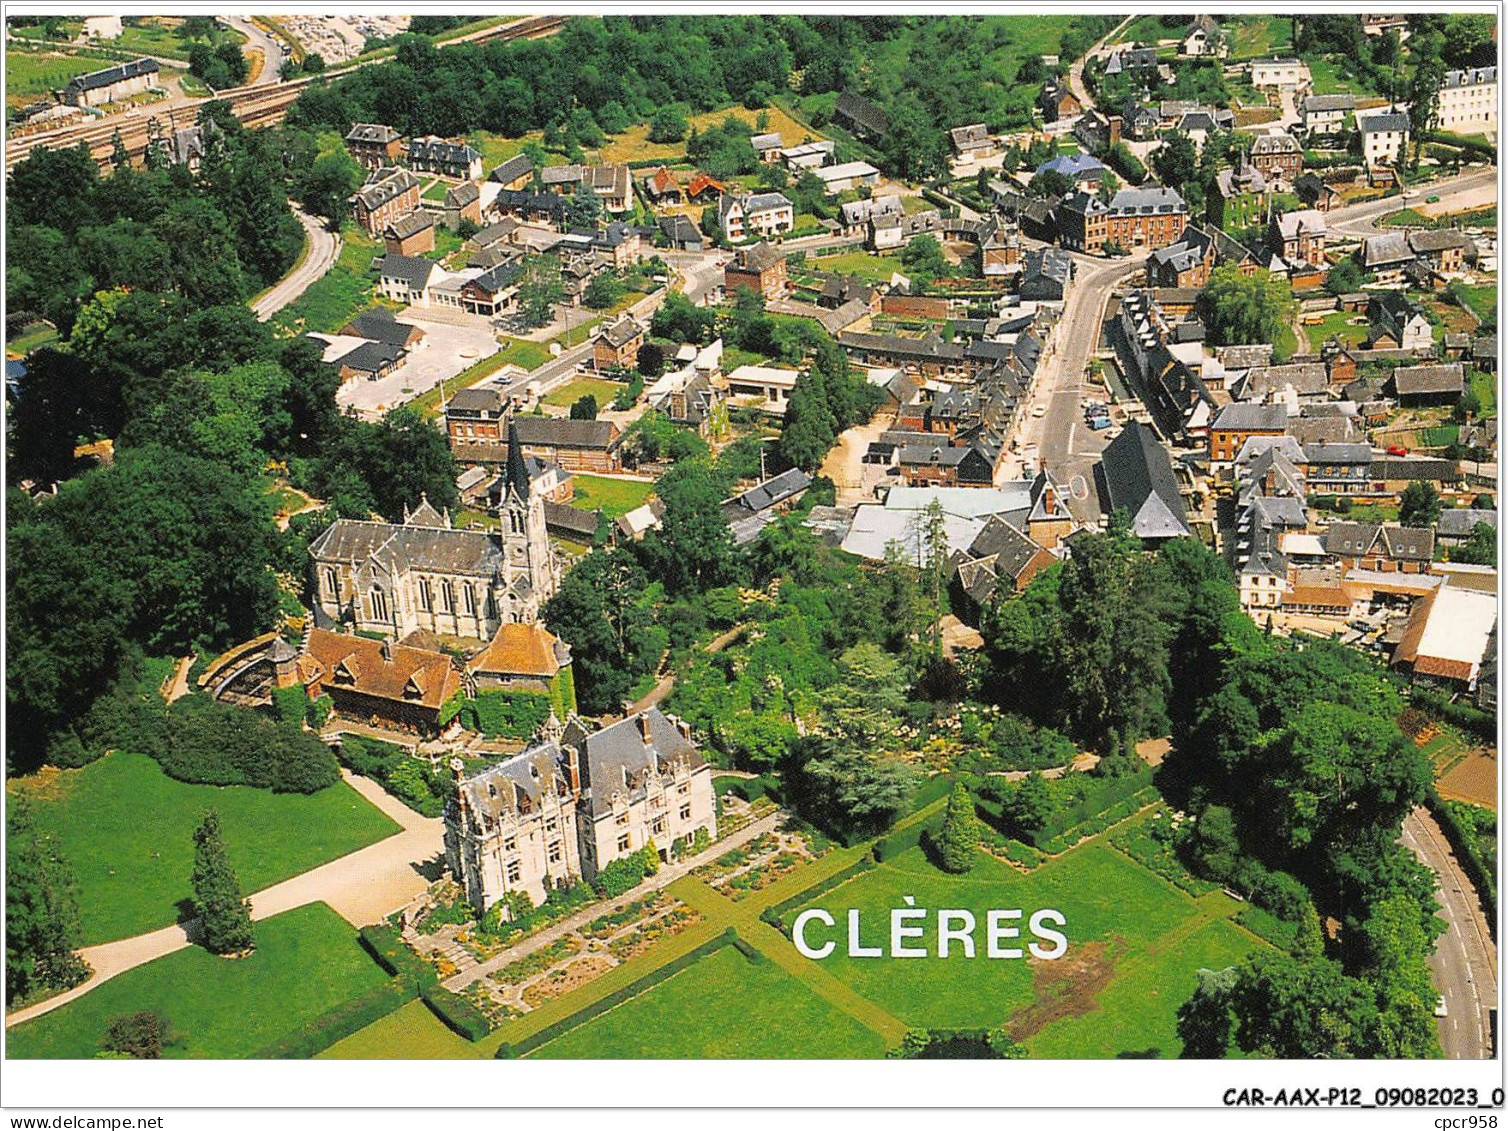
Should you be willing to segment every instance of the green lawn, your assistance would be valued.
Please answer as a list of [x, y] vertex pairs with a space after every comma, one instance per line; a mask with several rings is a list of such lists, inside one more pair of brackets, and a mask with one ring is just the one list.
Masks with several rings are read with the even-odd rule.
[[1366, 316], [1344, 311], [1338, 311], [1325, 317], [1320, 322], [1304, 326], [1311, 352], [1318, 352], [1324, 342], [1333, 336], [1338, 337], [1345, 343], [1352, 346], [1360, 345], [1365, 340], [1367, 332]]
[[354, 929], [325, 904], [317, 903], [295, 909], [255, 924], [256, 952], [245, 959], [225, 960], [193, 946], [119, 975], [78, 999], [8, 1032], [7, 1055], [14, 1058], [92, 1059], [113, 1017], [141, 1010], [154, 1010], [163, 1016], [176, 1040], [163, 1053], [171, 1058], [246, 1058], [349, 998], [376, 989], [387, 977], [360, 947]]
[[24, 356], [32, 351], [57, 342], [59, 337], [56, 328], [47, 323], [34, 323], [26, 332], [7, 339], [5, 345], [7, 351]]
[[1455, 289], [1477, 317], [1485, 320], [1495, 315], [1497, 307], [1497, 284], [1492, 283], [1476, 285], [1458, 284]]
[[808, 989], [773, 963], [753, 964], [731, 945], [722, 948], [641, 995], [569, 1031], [530, 1054], [531, 1058], [552, 1059], [642, 1058], [655, 1059], [775, 1059], [780, 1058], [837, 1059], [880, 1058], [885, 1050], [882, 1038]]
[[405, 1060], [436, 1059], [474, 1059], [479, 1055], [476, 1047], [447, 1028], [422, 1001], [415, 1000], [343, 1039], [317, 1055], [315, 1059], [392, 1059], [398, 1054]]
[[573, 506], [588, 510], [602, 509], [609, 519], [615, 519], [644, 504], [654, 492], [654, 483], [645, 483], [581, 474], [573, 475], [574, 494], [571, 502]]
[[[161, 17], [153, 17], [146, 22], [124, 26], [121, 36], [111, 44], [120, 50], [143, 55], [150, 55], [187, 62], [195, 42], [176, 35], [172, 27], [166, 26]], [[211, 42], [214, 46], [228, 41], [242, 46], [248, 39], [243, 33], [223, 25], [218, 25]], [[167, 18], [176, 27], [177, 19]]]
[[342, 229], [342, 248], [335, 264], [323, 277], [316, 281], [295, 301], [273, 316], [273, 325], [280, 330], [310, 331], [335, 333], [354, 316], [376, 304], [372, 288], [377, 278], [370, 268], [374, 258], [383, 252], [383, 242], [369, 238], [355, 223], [349, 222]]
[[1496, 414], [1496, 381], [1493, 374], [1478, 371], [1470, 374], [1469, 378], [1470, 386], [1476, 393], [1481, 405], [1480, 418], [1485, 419]]
[[904, 271], [899, 258], [894, 256], [873, 255], [859, 250], [830, 256], [814, 256], [808, 258], [807, 264], [828, 273], [853, 275], [869, 282], [888, 281], [892, 274]]
[[1376, 93], [1369, 83], [1349, 66], [1346, 60], [1337, 60], [1326, 56], [1314, 55], [1306, 59], [1313, 79], [1313, 91], [1316, 95], [1325, 94], [1349, 93], [1361, 96], [1369, 96]]
[[499, 338], [503, 345], [504, 360], [530, 371], [536, 369], [553, 359], [547, 344], [520, 338], [505, 337]]
[[584, 377], [572, 381], [542, 398], [542, 403], [553, 406], [568, 407], [572, 405], [581, 397], [589, 394], [596, 397], [599, 408], [608, 406], [625, 386], [621, 383], [598, 378]]
[[1231, 56], [1239, 58], [1272, 54], [1276, 52], [1291, 51], [1293, 40], [1293, 22], [1290, 17], [1274, 15], [1245, 15], [1226, 19], [1222, 21], [1231, 37]]
[[56, 836], [77, 877], [85, 943], [96, 943], [128, 937], [173, 923], [178, 917], [178, 903], [190, 896], [194, 830], [207, 808], [219, 811], [231, 859], [243, 888], [249, 894], [398, 832], [398, 826], [343, 782], [313, 795], [281, 794], [245, 786], [190, 785], [168, 778], [151, 757], [118, 751], [79, 770], [62, 771], [55, 780], [34, 791], [38, 823]]
[[[1098, 952], [1100, 959], [1135, 972], [1174, 931], [1190, 931], [1229, 912], [1236, 903], [1218, 891], [1195, 900], [1111, 848], [1094, 842], [1049, 862], [1024, 876], [1000, 862], [982, 855], [971, 872], [958, 878], [941, 873], [916, 847], [816, 900], [842, 923], [849, 908], [861, 911], [862, 941], [872, 946], [888, 929], [890, 911], [912, 895], [921, 908], [967, 908], [974, 912], [982, 930], [989, 908], [1023, 908], [1023, 924], [1036, 909], [1053, 908], [1065, 915], [1069, 950], [1064, 962], [1085, 962]], [[912, 1027], [997, 1027], [1009, 1021], [1035, 1000], [1034, 966], [1047, 974], [1050, 964], [1007, 959], [967, 958], [957, 949], [946, 959], [909, 962], [849, 958], [840, 942], [839, 951], [821, 962], [822, 968]], [[1152, 1020], [1108, 1007], [1097, 1016], [1101, 1039], [1119, 1052], [1144, 1047], [1143, 1033]], [[1089, 972], [1063, 966], [1071, 982], [1087, 981]], [[1168, 1018], [1181, 1000], [1169, 993], [1165, 1010]], [[1182, 952], [1181, 944], [1167, 942], [1169, 953]], [[1199, 963], [1186, 963], [1190, 976]], [[1121, 992], [1134, 996], [1136, 986]]]
[[5, 91], [8, 105], [15, 106], [37, 101], [38, 97], [63, 86], [72, 78], [110, 65], [108, 59], [71, 57], [22, 51], [5, 51]]
[[1053, 1022], [1026, 1043], [1033, 1059], [1110, 1059], [1123, 1052], [1150, 1053], [1154, 1050], [1164, 1059], [1175, 1059], [1182, 1047], [1176, 1032], [1176, 1010], [1196, 988], [1198, 968], [1218, 970], [1238, 963], [1259, 944], [1248, 934], [1227, 922], [1211, 922], [1167, 950], [1155, 954], [1151, 949], [1132, 961], [1097, 998], [1097, 1008], [1085, 1014]]

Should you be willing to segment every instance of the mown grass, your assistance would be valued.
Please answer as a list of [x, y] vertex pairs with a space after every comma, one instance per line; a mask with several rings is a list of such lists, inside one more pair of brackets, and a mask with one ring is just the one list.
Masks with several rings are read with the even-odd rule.
[[654, 494], [654, 484], [587, 475], [578, 473], [573, 476], [574, 495], [571, 501], [573, 506], [587, 510], [601, 509], [609, 519], [615, 519], [643, 505]]
[[725, 946], [642, 994], [569, 1031], [530, 1054], [531, 1059], [641, 1058], [646, 1059], [836, 1059], [879, 1058], [886, 1051], [882, 1038], [771, 963], [753, 964], [732, 946]]
[[37, 100], [37, 96], [44, 95], [63, 86], [72, 78], [110, 65], [108, 60], [34, 53], [27, 51], [5, 51], [5, 91], [8, 105], [19, 105]]
[[600, 408], [607, 406], [624, 386], [620, 383], [599, 378], [583, 377], [572, 381], [542, 398], [542, 404], [568, 408], [584, 395], [591, 395], [595, 397]]
[[807, 257], [807, 265], [828, 273], [852, 275], [868, 282], [875, 283], [888, 281], [892, 274], [902, 271], [901, 260], [896, 256], [874, 255], [860, 251], [851, 251], [836, 255]]
[[349, 222], [342, 229], [342, 247], [336, 262], [324, 276], [317, 280], [297, 299], [272, 317], [273, 327], [286, 332], [336, 332], [356, 315], [378, 303], [372, 290], [377, 278], [371, 267], [373, 260], [383, 252], [383, 242], [371, 238], [356, 224]]
[[112, 1019], [146, 1009], [162, 1015], [173, 1039], [163, 1052], [168, 1058], [242, 1058], [287, 1035], [337, 1005], [379, 986], [387, 977], [360, 947], [354, 928], [323, 903], [313, 903], [255, 924], [256, 951], [244, 959], [228, 960], [196, 947], [182, 950], [116, 976], [80, 998], [8, 1031], [8, 1057], [86, 1059], [96, 1057]]
[[194, 831], [207, 809], [219, 812], [230, 859], [246, 894], [255, 892], [400, 831], [399, 826], [343, 782], [312, 795], [284, 794], [243, 786], [190, 785], [169, 778], [151, 757], [119, 750], [81, 769], [61, 771], [41, 789], [42, 779], [13, 783], [11, 789], [32, 789], [38, 826], [57, 837], [61, 852], [76, 874], [84, 943], [91, 944], [128, 937], [168, 925], [179, 919], [180, 902], [190, 897]]

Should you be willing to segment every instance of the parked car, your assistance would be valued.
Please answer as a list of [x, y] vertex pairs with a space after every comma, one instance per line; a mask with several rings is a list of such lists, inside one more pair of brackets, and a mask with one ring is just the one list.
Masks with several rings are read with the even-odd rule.
[[1094, 431], [1100, 431], [1110, 427], [1111, 423], [1110, 419], [1107, 414], [1106, 416], [1095, 416], [1088, 421], [1088, 427]]
[[1437, 1000], [1437, 1004], [1434, 1011], [1434, 1015], [1439, 1018], [1445, 1018], [1448, 1014], [1446, 1000], [1444, 995], [1440, 995]]
[[1407, 448], [1397, 444], [1389, 446], [1386, 450], [1388, 455], [1397, 456], [1407, 456], [1409, 452]]
[[1425, 202], [1430, 204], [1439, 203], [1441, 198], [1438, 194], [1432, 194], [1427, 196]]
[[1046, 407], [1039, 404], [1032, 409], [1031, 414], [1033, 418], [1040, 418], [1046, 415]]

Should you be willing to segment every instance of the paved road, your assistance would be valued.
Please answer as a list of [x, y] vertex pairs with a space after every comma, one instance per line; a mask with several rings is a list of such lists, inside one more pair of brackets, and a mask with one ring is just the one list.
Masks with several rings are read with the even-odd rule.
[[333, 266], [340, 252], [342, 243], [340, 236], [330, 231], [322, 222], [294, 207], [294, 213], [306, 232], [306, 251], [304, 256], [284, 278], [250, 304], [258, 320], [265, 322], [280, 310], [292, 303]]
[[[382, 790], [374, 781], [342, 771], [343, 777], [369, 801], [403, 827], [397, 834], [251, 895], [252, 919], [260, 920], [309, 903], [324, 901], [356, 928], [373, 923], [408, 903], [427, 888], [429, 882], [419, 869], [432, 863], [443, 853], [443, 820], [421, 817]], [[81, 953], [94, 972], [89, 980], [65, 993], [7, 1015], [6, 1028], [48, 1012], [86, 994], [116, 975], [187, 947], [197, 939], [197, 920], [114, 942], [83, 948]]]
[[280, 42], [246, 17], [221, 15], [219, 20], [247, 36], [248, 42], [242, 50], [259, 53], [263, 56], [262, 68], [252, 86], [260, 86], [277, 83], [280, 79], [280, 70], [283, 60]]
[[1085, 52], [1085, 54], [1070, 65], [1068, 76], [1070, 90], [1078, 100], [1086, 112], [1093, 109], [1096, 105], [1083, 81], [1083, 72], [1086, 61], [1098, 53], [1111, 38], [1117, 35], [1136, 17], [1132, 16], [1124, 19]]
[[1490, 1012], [1497, 1004], [1497, 954], [1476, 892], [1461, 869], [1442, 831], [1428, 810], [1420, 806], [1403, 821], [1402, 842], [1436, 874], [1439, 884], [1437, 894], [1449, 929], [1440, 938], [1430, 959], [1435, 984], [1446, 1000], [1447, 1016], [1439, 1019], [1439, 1036], [1446, 1059], [1491, 1059], [1492, 1053]]
[[1411, 190], [1415, 195], [1406, 198], [1399, 196], [1354, 204], [1332, 210], [1327, 216], [1327, 226], [1333, 233], [1359, 239], [1384, 231], [1375, 222], [1384, 216], [1423, 201], [1426, 196], [1440, 196], [1438, 210], [1449, 211], [1452, 198], [1473, 196], [1486, 186], [1496, 185], [1498, 172], [1493, 166], [1432, 183], [1421, 184]]

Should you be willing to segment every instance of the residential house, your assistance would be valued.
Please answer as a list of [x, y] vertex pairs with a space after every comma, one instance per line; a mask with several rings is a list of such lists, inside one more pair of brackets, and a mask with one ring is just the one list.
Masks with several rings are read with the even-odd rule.
[[1253, 436], [1281, 436], [1286, 432], [1288, 423], [1287, 409], [1282, 404], [1262, 404], [1239, 402], [1224, 406], [1209, 426], [1209, 457], [1212, 464], [1232, 462], [1247, 439]]
[[1175, 288], [1201, 288], [1207, 285], [1217, 260], [1216, 244], [1210, 233], [1197, 225], [1189, 224], [1176, 242], [1156, 250], [1147, 258], [1147, 280], [1149, 286]]
[[564, 228], [569, 211], [569, 200], [561, 195], [552, 192], [502, 189], [492, 198], [491, 211], [501, 217], [515, 217], [526, 222], [547, 222], [559, 228]]
[[1299, 108], [1300, 114], [1300, 126], [1309, 137], [1335, 135], [1345, 131], [1347, 117], [1355, 112], [1356, 105], [1355, 95], [1348, 93], [1310, 95], [1301, 100]]
[[341, 335], [364, 338], [397, 346], [405, 350], [414, 348], [424, 338], [424, 331], [415, 325], [397, 321], [390, 310], [385, 307], [378, 306], [355, 317], [340, 330]]
[[1342, 202], [1340, 191], [1325, 182], [1315, 173], [1307, 172], [1299, 175], [1294, 181], [1293, 192], [1305, 207], [1323, 212], [1327, 212]]
[[1320, 442], [1303, 444], [1300, 462], [1311, 491], [1316, 495], [1350, 496], [1364, 494], [1368, 491], [1372, 454], [1369, 444], [1362, 442]]
[[658, 205], [680, 203], [684, 198], [684, 192], [666, 165], [661, 165], [641, 181], [642, 190], [647, 200], [653, 205]]
[[884, 138], [889, 129], [888, 115], [879, 106], [865, 98], [848, 91], [843, 91], [834, 105], [833, 119], [837, 124], [862, 140], [878, 140]]
[[1155, 72], [1159, 66], [1155, 47], [1116, 47], [1105, 60], [1104, 75], [1111, 76], [1127, 73], [1138, 73]]
[[1185, 31], [1180, 43], [1180, 54], [1189, 57], [1224, 57], [1228, 52], [1228, 46], [1217, 21], [1210, 15], [1196, 15]]
[[1056, 173], [1071, 181], [1076, 188], [1083, 192], [1092, 193], [1097, 191], [1102, 178], [1108, 171], [1107, 167], [1095, 157], [1086, 153], [1057, 155], [1039, 165], [1032, 175], [1048, 172]]
[[459, 230], [463, 221], [468, 221], [474, 225], [480, 225], [481, 219], [480, 189], [475, 182], [466, 181], [447, 188], [443, 203], [443, 216], [445, 225], [453, 231]]
[[540, 624], [515, 622], [501, 625], [487, 646], [468, 660], [464, 668], [477, 691], [505, 691], [549, 695], [563, 700], [567, 711], [574, 710], [575, 704], [570, 647]]
[[1121, 119], [1121, 131], [1124, 138], [1139, 141], [1148, 141], [1154, 138], [1161, 124], [1160, 116], [1155, 108], [1132, 98], [1127, 100], [1122, 108]]
[[984, 122], [952, 128], [948, 132], [955, 157], [962, 161], [972, 161], [991, 156], [996, 152], [996, 143]]
[[1480, 134], [1492, 138], [1495, 133], [1498, 104], [1498, 83], [1495, 65], [1446, 71], [1438, 91], [1437, 112], [1437, 129], [1460, 134]]
[[796, 505], [811, 486], [811, 477], [801, 469], [793, 468], [767, 479], [721, 504], [721, 511], [733, 535], [735, 545], [743, 546], [753, 542], [764, 528]]
[[823, 182], [826, 195], [835, 196], [843, 192], [879, 185], [880, 174], [878, 169], [864, 161], [851, 161], [835, 165], [818, 168], [812, 171], [815, 176]]
[[515, 308], [524, 269], [522, 261], [510, 260], [496, 265], [460, 282], [457, 305], [467, 312], [489, 318], [497, 316]]
[[383, 230], [385, 249], [389, 255], [417, 256], [435, 249], [435, 219], [429, 212], [423, 209], [417, 209], [392, 221]]
[[374, 170], [364, 186], [354, 195], [353, 218], [371, 238], [380, 238], [390, 224], [408, 215], [419, 207], [421, 181], [407, 170], [397, 167]]
[[1389, 572], [1425, 573], [1434, 557], [1434, 532], [1428, 529], [1355, 522], [1333, 522], [1325, 531], [1322, 537], [1325, 553], [1347, 568]]
[[1464, 367], [1460, 362], [1399, 367], [1392, 373], [1392, 392], [1402, 407], [1437, 404], [1452, 404], [1459, 400], [1465, 391]]
[[1454, 546], [1463, 545], [1471, 539], [1478, 525], [1485, 524], [1496, 531], [1498, 524], [1497, 512], [1492, 510], [1465, 508], [1447, 508], [1442, 511], [1435, 528], [1436, 542], [1443, 546]]
[[1059, 207], [1060, 216], [1067, 210], [1068, 219], [1063, 242], [1068, 246], [1091, 252], [1102, 252], [1108, 243], [1127, 249], [1146, 247], [1155, 249], [1174, 243], [1187, 226], [1189, 217], [1187, 206], [1175, 189], [1155, 188], [1118, 190], [1107, 206], [1092, 198], [1084, 204], [1085, 194], [1079, 193], [1067, 197]]
[[972, 444], [934, 444], [909, 444], [901, 447], [897, 454], [898, 468], [906, 483], [912, 486], [930, 486], [953, 487], [973, 485], [987, 487], [992, 485], [995, 470], [994, 461], [989, 454]]
[[1368, 167], [1384, 164], [1396, 166], [1404, 152], [1409, 140], [1410, 122], [1408, 114], [1400, 112], [1379, 112], [1357, 117], [1357, 124], [1361, 135], [1363, 159]]
[[1429, 349], [1433, 343], [1433, 328], [1421, 307], [1400, 292], [1388, 291], [1372, 295], [1368, 305], [1369, 328], [1367, 342], [1370, 348], [1416, 350]]
[[371, 170], [396, 164], [402, 152], [401, 136], [396, 129], [385, 124], [369, 123], [354, 123], [344, 140], [348, 152], [363, 168]]
[[395, 643], [390, 639], [378, 640], [313, 627], [295, 666], [310, 698], [329, 696], [334, 714], [352, 721], [398, 731], [430, 735], [438, 732], [443, 709], [463, 693], [463, 678], [448, 655], [442, 652]]
[[159, 79], [160, 65], [156, 58], [143, 57], [103, 69], [76, 76], [68, 80], [58, 95], [61, 102], [74, 107], [92, 107], [127, 98], [161, 86]]
[[777, 192], [766, 192], [739, 196], [725, 194], [719, 199], [718, 214], [719, 224], [726, 239], [731, 243], [740, 243], [754, 236], [764, 239], [790, 231], [794, 226], [794, 205], [784, 194]]
[[783, 253], [766, 241], [762, 240], [756, 244], [740, 249], [725, 269], [725, 291], [731, 297], [739, 287], [757, 291], [767, 301], [779, 300], [789, 293], [786, 259]]
[[957, 587], [968, 600], [970, 619], [977, 623], [980, 613], [998, 593], [1021, 593], [1035, 576], [1058, 560], [1052, 553], [1003, 515], [995, 514], [989, 516], [966, 550], [955, 551], [950, 562]]
[[701, 251], [704, 246], [704, 237], [697, 225], [688, 217], [682, 214], [673, 214], [659, 217], [658, 226], [665, 239], [668, 246], [674, 250]]
[[639, 349], [644, 345], [646, 329], [630, 315], [625, 314], [612, 323], [604, 327], [594, 341], [593, 364], [597, 370], [636, 369]]
[[1253, 367], [1228, 385], [1233, 399], [1240, 401], [1282, 401], [1296, 404], [1329, 400], [1329, 379], [1326, 366], [1319, 360]]
[[505, 420], [508, 402], [501, 390], [495, 387], [472, 387], [455, 391], [443, 405], [446, 431], [452, 446], [480, 441], [499, 443], [504, 439]]
[[1170, 538], [1188, 536], [1191, 532], [1187, 519], [1187, 509], [1179, 490], [1167, 450], [1159, 443], [1150, 426], [1131, 420], [1102, 453], [1100, 467], [1104, 500], [1102, 512], [1107, 515], [1124, 509], [1130, 517], [1131, 532], [1150, 548]]
[[1363, 240], [1359, 257], [1362, 266], [1367, 272], [1376, 274], [1378, 284], [1382, 286], [1394, 286], [1403, 283], [1405, 270], [1415, 262], [1416, 257], [1405, 234], [1398, 232], [1391, 232], [1368, 237]]
[[754, 135], [750, 138], [750, 142], [761, 162], [765, 164], [774, 164], [779, 162], [783, 141], [779, 133], [770, 132]]
[[1281, 92], [1294, 92], [1306, 90], [1312, 87], [1312, 79], [1308, 66], [1299, 59], [1291, 57], [1273, 57], [1250, 62], [1250, 84], [1258, 90], [1275, 89]]
[[433, 260], [419, 257], [387, 254], [378, 263], [377, 295], [390, 300], [408, 305], [429, 306], [428, 290], [431, 279], [445, 274]]
[[630, 171], [626, 165], [591, 166], [571, 164], [563, 166], [550, 166], [538, 171], [543, 191], [566, 197], [572, 196], [583, 185], [596, 193], [608, 213], [616, 215], [630, 210], [633, 205]]
[[1286, 132], [1275, 132], [1258, 136], [1254, 139], [1249, 155], [1250, 163], [1261, 171], [1271, 180], [1290, 182], [1303, 170], [1303, 151], [1299, 142]]
[[1038, 106], [1042, 113], [1044, 122], [1049, 124], [1076, 117], [1082, 113], [1083, 107], [1067, 84], [1061, 84], [1050, 78], [1045, 84], [1038, 100]]
[[532, 161], [526, 154], [520, 153], [508, 159], [493, 169], [488, 178], [489, 182], [500, 184], [503, 190], [514, 191], [522, 190], [531, 184], [534, 178], [535, 168]]
[[1329, 267], [1325, 255], [1327, 228], [1324, 214], [1311, 208], [1281, 214], [1270, 223], [1268, 236], [1270, 249], [1288, 265], [1305, 264], [1318, 267]]
[[1411, 251], [1435, 272], [1442, 275], [1461, 272], [1464, 268], [1466, 252], [1471, 240], [1460, 229], [1421, 229], [1409, 233], [1408, 244]]
[[365, 341], [339, 354], [329, 362], [336, 370], [342, 383], [357, 379], [375, 380], [387, 375], [395, 369], [406, 351], [397, 345], [374, 341]]
[[1068, 252], [1054, 247], [1045, 247], [1029, 251], [1025, 256], [1020, 291], [1021, 298], [1048, 301], [1062, 301], [1066, 296], [1067, 290], [1074, 273], [1074, 261]]
[[428, 136], [409, 139], [407, 143], [407, 160], [411, 168], [419, 171], [433, 173], [462, 180], [480, 180], [483, 175], [482, 155], [478, 151], [463, 141]]

